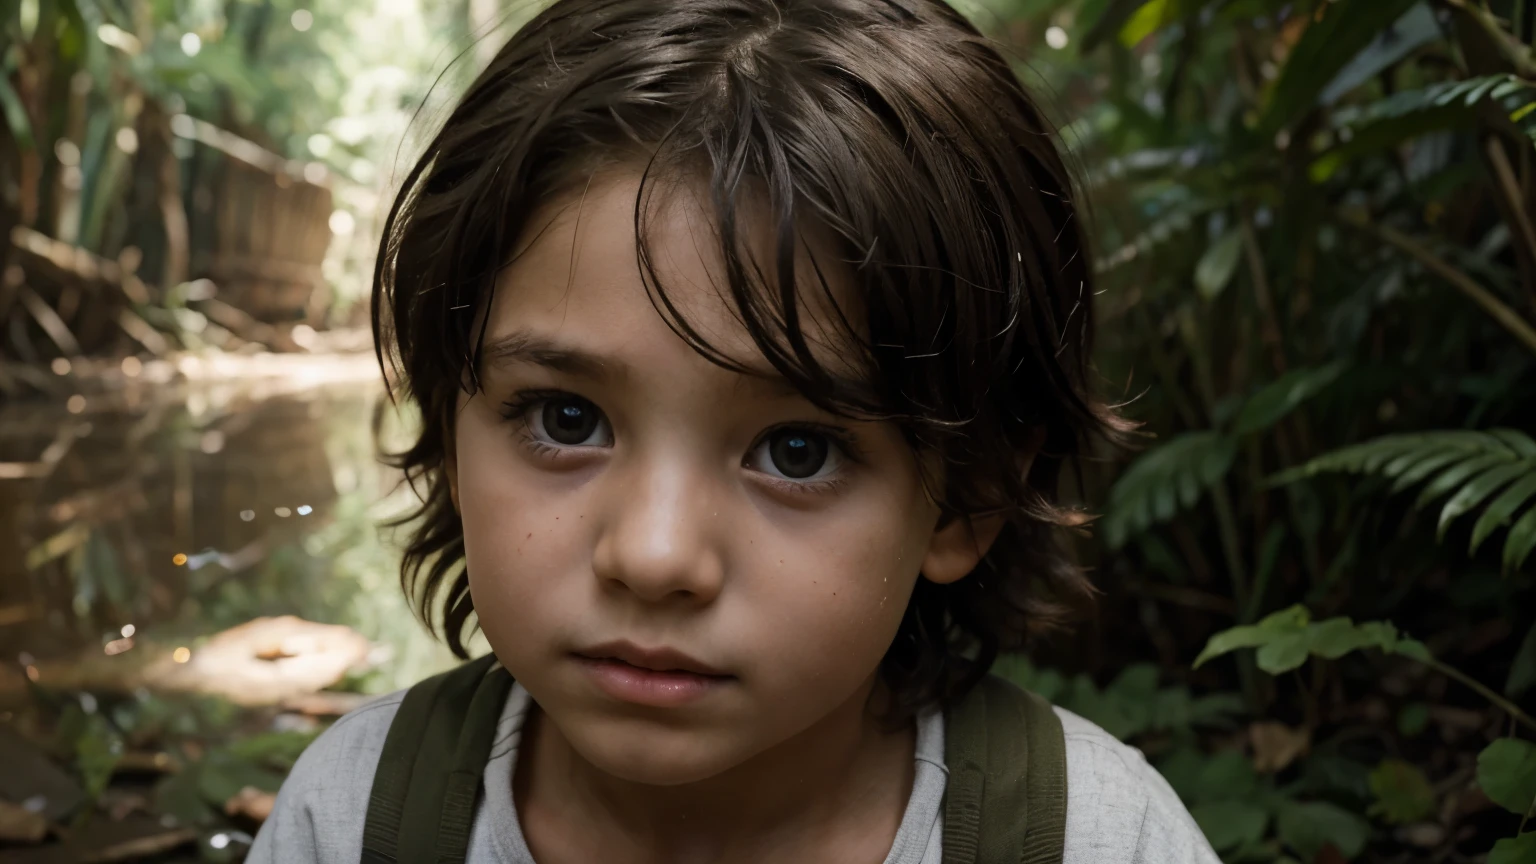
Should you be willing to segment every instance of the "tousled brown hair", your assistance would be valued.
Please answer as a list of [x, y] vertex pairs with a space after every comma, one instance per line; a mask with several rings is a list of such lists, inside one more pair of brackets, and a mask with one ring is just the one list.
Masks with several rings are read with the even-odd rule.
[[[943, 467], [932, 493], [948, 518], [998, 512], [1007, 524], [975, 573], [947, 586], [920, 580], [881, 668], [899, 709], [951, 698], [966, 690], [996, 657], [1088, 603], [1092, 586], [1064, 548], [1061, 530], [1083, 518], [1058, 502], [1059, 475], [1096, 435], [1114, 436], [1124, 424], [1094, 396], [1089, 362], [1093, 331], [1093, 268], [1081, 212], [1053, 131], [995, 46], [940, 0], [557, 0], [514, 34], [463, 97], [407, 176], [386, 223], [373, 286], [373, 320], [380, 363], [424, 416], [418, 440], [392, 458], [422, 494], [401, 568], [404, 588], [459, 655], [473, 616], [461, 523], [450, 501], [444, 468], [459, 390], [478, 387], [476, 310], [484, 308], [531, 212], [600, 160], [640, 159], [650, 179], [688, 172], [706, 183], [727, 283], [721, 288], [764, 357], [811, 401], [838, 413], [896, 421], [917, 453], [933, 454]], [[812, 219], [831, 232], [858, 285], [857, 305], [844, 303], [839, 339], [874, 386], [874, 396], [856, 394], [819, 362], [805, 333], [805, 296], [795, 277], [796, 232]], [[645, 207], [636, 204], [637, 259], [658, 312], [697, 352], [730, 369], [740, 365], [710, 345], [671, 304], [647, 253]], [[743, 215], [748, 204], [768, 213], [776, 265], [766, 271], [748, 255]], [[1039, 448], [1027, 475], [1012, 466]]]

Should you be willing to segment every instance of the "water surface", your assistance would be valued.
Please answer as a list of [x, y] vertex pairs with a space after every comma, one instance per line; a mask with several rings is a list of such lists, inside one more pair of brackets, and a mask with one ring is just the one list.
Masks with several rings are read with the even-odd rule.
[[167, 652], [259, 616], [290, 615], [354, 628], [384, 649], [375, 653], [376, 669], [355, 685], [373, 691], [397, 689], [452, 662], [416, 621], [398, 587], [399, 544], [379, 523], [409, 507], [413, 499], [395, 472], [377, 461], [373, 430], [377, 422], [386, 442], [400, 442], [407, 424], [390, 405], [371, 357], [191, 360], [191, 381], [163, 367], [133, 366], [123, 373], [78, 383], [77, 392], [60, 400], [0, 405], [0, 663], [13, 679], [33, 664], [41, 668], [114, 653]]

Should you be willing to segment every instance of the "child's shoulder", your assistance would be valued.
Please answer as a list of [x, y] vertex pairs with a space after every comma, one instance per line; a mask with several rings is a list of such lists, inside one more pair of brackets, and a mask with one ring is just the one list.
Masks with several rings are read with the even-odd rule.
[[401, 690], [366, 702], [343, 716], [316, 738], [299, 758], [284, 787], [306, 792], [335, 791], [354, 788], [360, 784], [366, 789], [371, 787], [374, 771], [390, 727], [407, 691]]
[[354, 862], [360, 859], [363, 826], [376, 766], [390, 727], [406, 691], [401, 691], [368, 702], [339, 719], [306, 749], [283, 784], [271, 816], [259, 832], [246, 864], [274, 864]]
[[1068, 794], [1065, 864], [1102, 864], [1108, 862], [1175, 864], [1215, 864], [1218, 860], [1176, 793], [1139, 750], [1123, 743], [1093, 723], [1059, 707], [1054, 710], [1062, 722], [1067, 752]]

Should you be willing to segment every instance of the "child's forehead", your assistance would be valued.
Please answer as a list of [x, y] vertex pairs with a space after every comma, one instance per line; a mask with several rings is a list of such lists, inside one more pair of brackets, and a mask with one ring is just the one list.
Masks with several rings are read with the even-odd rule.
[[[500, 273], [486, 328], [488, 344], [507, 336], [562, 331], [564, 340], [625, 341], [626, 335], [679, 338], [667, 328], [666, 317], [680, 319], [723, 355], [770, 378], [776, 377], [741, 317], [737, 290], [749, 293], [750, 301], [780, 308], [776, 234], [766, 207], [750, 197], [740, 209], [737, 232], [741, 272], [734, 282], [722, 245], [720, 226], [701, 185], [690, 178], [642, 182], [642, 170], [623, 165], [592, 173], [582, 185], [551, 198], [531, 213], [507, 265]], [[841, 376], [855, 376], [852, 359], [864, 334], [854, 329], [863, 318], [858, 276], [829, 230], [808, 219], [797, 222], [794, 259], [797, 329], [827, 370]], [[644, 238], [643, 251], [637, 235], [637, 225]]]

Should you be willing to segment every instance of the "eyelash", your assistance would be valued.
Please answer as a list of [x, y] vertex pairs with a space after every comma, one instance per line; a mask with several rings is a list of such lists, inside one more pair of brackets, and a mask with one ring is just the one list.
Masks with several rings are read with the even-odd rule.
[[[571, 455], [570, 449], [552, 446], [535, 438], [526, 421], [531, 409], [547, 400], [574, 396], [568, 391], [554, 390], [523, 390], [516, 393], [502, 403], [499, 413], [508, 422], [525, 421], [518, 424], [518, 438], [536, 455], [547, 458], [556, 458]], [[790, 431], [812, 432], [827, 437], [850, 463], [861, 464], [864, 460], [855, 438], [848, 430], [834, 426], [811, 422], [795, 422], [773, 426], [760, 433], [747, 450], [747, 458], [775, 434]], [[823, 495], [839, 491], [849, 481], [845, 472], [823, 480], [797, 481], [780, 478], [756, 471], [764, 482], [794, 494]]]
[[[839, 427], [810, 422], [793, 422], [770, 427], [759, 434], [748, 449], [744, 462], [775, 434], [792, 431], [810, 432], [827, 437], [849, 463], [862, 464], [863, 458], [853, 434]], [[764, 482], [790, 492], [811, 495], [823, 495], [840, 491], [848, 482], [846, 470], [826, 479], [803, 481], [789, 480], [761, 472], [756, 472]]]
[[525, 390], [515, 393], [502, 403], [499, 413], [508, 423], [517, 423], [516, 434], [520, 442], [535, 455], [545, 458], [552, 459], [573, 455], [570, 449], [553, 446], [535, 437], [527, 421], [530, 410], [541, 403], [552, 399], [569, 397], [574, 395], [567, 391], [553, 390]]

